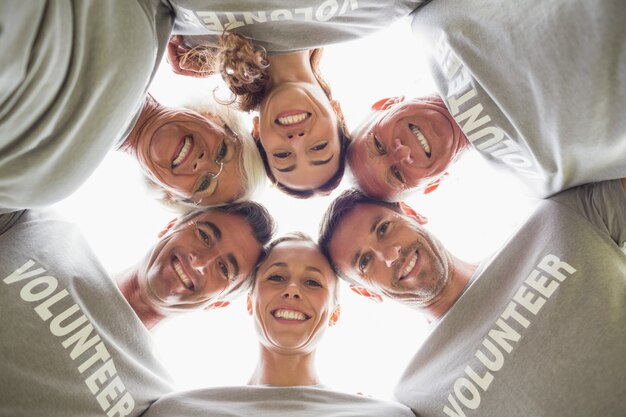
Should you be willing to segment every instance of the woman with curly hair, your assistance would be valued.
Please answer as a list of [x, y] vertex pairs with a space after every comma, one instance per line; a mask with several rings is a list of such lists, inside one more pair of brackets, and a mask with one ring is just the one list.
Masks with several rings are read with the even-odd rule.
[[[395, 20], [412, 12], [423, 1], [385, 2], [326, 2], [328, 7], [321, 5], [306, 7], [306, 2], [299, 1], [301, 7], [291, 10], [283, 7], [273, 9], [264, 1], [265, 11], [234, 11], [226, 14], [210, 13], [189, 15], [189, 19], [198, 18], [201, 29], [196, 32], [170, 38], [168, 58], [175, 72], [186, 75], [203, 76], [219, 73], [234, 96], [239, 109], [246, 111], [258, 111], [258, 116], [254, 118], [254, 135], [269, 178], [281, 190], [296, 197], [307, 198], [317, 194], [327, 195], [340, 184], [345, 168], [345, 154], [349, 139], [343, 115], [337, 101], [333, 99], [329, 84], [323, 79], [319, 68], [322, 51], [319, 46], [358, 38], [385, 27]], [[250, 6], [242, 5], [239, 10]]]

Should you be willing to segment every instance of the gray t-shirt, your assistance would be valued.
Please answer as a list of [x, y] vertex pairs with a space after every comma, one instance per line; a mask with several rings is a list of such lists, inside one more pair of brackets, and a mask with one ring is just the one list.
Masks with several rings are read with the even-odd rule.
[[573, 186], [592, 182], [626, 177], [626, 49], [626, 3], [622, 0], [592, 1], [576, 0], [526, 1], [470, 0], [465, 1], [435, 0], [414, 12], [412, 30], [432, 47], [430, 65], [440, 95], [476, 150], [490, 162], [521, 177], [539, 197], [546, 197]]
[[38, 1], [4, 0], [0, 3], [0, 48], [3, 57], [0, 61], [0, 211], [45, 206], [63, 199], [80, 186], [96, 168], [113, 145], [133, 123], [151, 79], [160, 61], [173, 23], [172, 11], [158, 0], [126, 1], [75, 1], [63, 0], [47, 2]]
[[201, 36], [185, 36], [186, 43], [193, 46], [203, 43], [217, 45], [218, 37], [226, 30], [244, 35], [258, 45], [262, 46], [270, 53], [290, 52], [343, 42], [363, 37], [388, 26], [395, 21], [406, 16], [426, 1], [424, 0], [331, 0], [324, 1], [298, 0], [269, 0], [258, 2], [241, 2], [225, 1], [211, 2], [204, 10], [195, 6], [197, 2], [193, 0], [177, 0], [174, 6], [178, 17], [173, 33], [185, 35], [203, 35]]
[[0, 220], [10, 216], [10, 221], [0, 221], [0, 308], [0, 416], [107, 416], [111, 417], [138, 416], [156, 399], [172, 391], [171, 379], [158, 360], [151, 336], [93, 254], [75, 226], [54, 219], [45, 214], [26, 211], [0, 215]]
[[367, 396], [343, 393], [321, 386], [274, 387], [270, 386], [235, 386], [203, 389], [171, 394], [162, 398], [153, 404], [143, 417], [190, 417], [199, 416], [226, 417], [322, 417], [415, 417], [408, 408], [397, 403], [378, 400]]
[[5, 59], [0, 60], [0, 213], [22, 208], [40, 207], [54, 203], [68, 196], [88, 178], [114, 144], [122, 141], [134, 124], [151, 79], [160, 63], [171, 30], [175, 22], [176, 33], [220, 35], [226, 25], [233, 28], [274, 51], [291, 51], [359, 38], [384, 27], [415, 9], [423, 0], [383, 1], [362, 0], [296, 1], [288, 5], [278, 0], [246, 2], [190, 0], [90, 1], [61, 0], [50, 2], [3, 0], [0, 4], [0, 49]]
[[411, 361], [395, 390], [396, 398], [422, 416], [585, 416], [624, 416], [626, 411], [626, 256], [623, 245], [626, 240], [626, 197], [619, 181], [610, 181], [573, 188], [541, 202], [537, 210], [495, 256], [482, 264], [464, 294], [434, 326], [432, 332]]

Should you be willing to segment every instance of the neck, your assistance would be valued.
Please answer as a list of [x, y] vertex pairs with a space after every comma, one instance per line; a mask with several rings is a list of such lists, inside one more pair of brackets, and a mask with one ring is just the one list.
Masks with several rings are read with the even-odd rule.
[[448, 282], [439, 296], [431, 303], [426, 306], [419, 307], [423, 314], [424, 313], [429, 322], [437, 319], [444, 315], [455, 303], [461, 295], [470, 281], [478, 265], [466, 262], [450, 255], [450, 277]]
[[310, 50], [302, 51], [279, 55], [272, 56], [268, 58], [269, 62], [269, 80], [270, 88], [285, 82], [307, 82], [317, 84], [313, 71], [310, 64]]
[[116, 278], [118, 287], [126, 300], [133, 309], [146, 328], [151, 329], [164, 319], [166, 316], [160, 313], [146, 301], [140, 288], [138, 282], [138, 274], [136, 268], [131, 268], [119, 274]]
[[315, 370], [315, 351], [304, 354], [277, 353], [269, 350], [265, 347], [261, 346], [260, 358], [256, 368], [248, 384], [249, 385], [295, 386], [306, 386], [320, 384], [319, 379]]

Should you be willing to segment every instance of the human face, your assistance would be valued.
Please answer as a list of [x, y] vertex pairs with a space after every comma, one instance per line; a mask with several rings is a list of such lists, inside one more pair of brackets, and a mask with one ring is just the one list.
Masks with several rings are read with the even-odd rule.
[[380, 198], [389, 199], [397, 196], [406, 190], [426, 187], [428, 183], [441, 175], [456, 157], [467, 145], [467, 140], [443, 103], [428, 102], [414, 99], [392, 105], [387, 109], [374, 111], [355, 133], [354, 138], [348, 152], [348, 162], [361, 187], [367, 194]]
[[330, 102], [319, 85], [299, 82], [285, 82], [273, 88], [265, 97], [261, 104], [258, 125], [259, 137], [267, 156], [270, 169], [277, 181], [290, 188], [298, 190], [315, 189], [329, 180], [339, 169], [340, 147], [337, 117]]
[[259, 244], [253, 237], [251, 228], [242, 217], [233, 214], [211, 211], [196, 216], [178, 225], [161, 239], [148, 256], [138, 275], [138, 282], [140, 290], [147, 302], [157, 309], [163, 311], [196, 309], [208, 306], [213, 301], [225, 298], [232, 289], [236, 287], [250, 275], [260, 254], [261, 248]]
[[343, 218], [332, 237], [329, 247], [331, 258], [341, 272], [360, 284], [379, 293], [413, 307], [423, 307], [435, 302], [442, 296], [449, 281], [452, 262], [448, 253], [441, 244], [412, 218], [375, 204], [359, 204]]
[[337, 280], [326, 259], [312, 242], [304, 241], [286, 241], [275, 246], [268, 257], [259, 268], [253, 293], [248, 297], [248, 311], [255, 317], [255, 326], [262, 345], [270, 351], [281, 353], [309, 353], [315, 349], [326, 328], [335, 322], [339, 313], [334, 300], [335, 288]]
[[154, 180], [175, 196], [200, 205], [213, 205], [221, 203], [233, 202], [245, 193], [245, 183], [240, 165], [242, 145], [229, 128], [218, 124], [212, 119], [189, 110], [167, 109], [159, 112], [157, 116], [151, 118], [140, 133], [137, 146], [138, 159]]

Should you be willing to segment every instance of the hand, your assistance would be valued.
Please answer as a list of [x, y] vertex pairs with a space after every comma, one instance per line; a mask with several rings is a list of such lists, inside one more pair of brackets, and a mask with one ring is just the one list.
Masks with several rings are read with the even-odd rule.
[[192, 49], [185, 45], [183, 36], [179, 35], [170, 36], [167, 47], [167, 59], [173, 72], [180, 75], [202, 78], [208, 77], [214, 73], [203, 64], [206, 62], [206, 58], [199, 55], [194, 55]]

